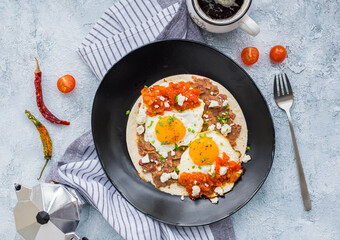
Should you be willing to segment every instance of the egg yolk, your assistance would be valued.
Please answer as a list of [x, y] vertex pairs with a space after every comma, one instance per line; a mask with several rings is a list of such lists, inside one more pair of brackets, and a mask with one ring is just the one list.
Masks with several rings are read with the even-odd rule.
[[218, 156], [219, 152], [219, 149], [216, 143], [210, 138], [205, 136], [206, 137], [199, 138], [192, 141], [189, 148], [189, 154], [193, 162], [197, 165], [209, 165], [213, 164], [216, 160]]
[[186, 129], [184, 125], [179, 119], [174, 116], [168, 116], [166, 117], [161, 117], [159, 121], [157, 123], [155, 129], [155, 133], [158, 140], [163, 144], [173, 144], [183, 139], [186, 133]]

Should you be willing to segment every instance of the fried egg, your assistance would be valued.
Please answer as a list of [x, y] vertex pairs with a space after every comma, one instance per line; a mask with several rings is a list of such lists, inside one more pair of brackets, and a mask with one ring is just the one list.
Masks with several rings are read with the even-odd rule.
[[203, 121], [202, 117], [204, 109], [204, 103], [201, 99], [201, 105], [193, 109], [189, 109], [182, 112], [179, 112], [175, 110], [169, 111], [165, 111], [163, 116], [157, 115], [152, 117], [147, 115], [145, 125], [145, 132], [144, 137], [145, 141], [150, 142], [155, 148], [161, 156], [167, 157], [167, 153], [175, 149], [176, 145], [181, 146], [187, 146], [196, 135], [202, 129]]
[[224, 153], [230, 157], [230, 161], [240, 162], [240, 153], [234, 150], [227, 138], [218, 132], [214, 131], [208, 131], [197, 134], [190, 144], [189, 148], [182, 154], [178, 168], [180, 173], [186, 172], [190, 173], [195, 172], [200, 172], [211, 175], [214, 171], [216, 165], [216, 161], [218, 157], [222, 158]]

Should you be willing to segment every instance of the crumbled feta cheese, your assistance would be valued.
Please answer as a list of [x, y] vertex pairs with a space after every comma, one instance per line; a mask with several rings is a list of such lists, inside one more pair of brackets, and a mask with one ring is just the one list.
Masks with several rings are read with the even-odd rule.
[[216, 187], [214, 191], [215, 192], [220, 195], [223, 195], [223, 189], [220, 187]]
[[140, 124], [144, 124], [146, 121], [147, 116], [146, 114], [146, 110], [147, 110], [145, 106], [143, 105], [142, 105], [139, 110], [139, 113], [137, 117], [137, 123]]
[[158, 108], [159, 108], [159, 105], [156, 105], [153, 107]]
[[160, 166], [157, 168], [159, 172], [160, 170], [161, 172], [162, 167]]
[[220, 167], [220, 175], [222, 176], [226, 174], [228, 169], [228, 167]]
[[217, 122], [219, 123], [216, 123], [216, 127], [217, 129], [221, 129], [222, 126], [221, 123]]
[[197, 181], [195, 179], [194, 184], [197, 184]]
[[215, 125], [213, 124], [209, 126], [208, 129], [209, 131], [213, 131], [215, 129]]
[[248, 155], [246, 153], [241, 161], [244, 163], [247, 163], [250, 159], [251, 161], [251, 157]]
[[158, 164], [158, 161], [156, 160], [154, 160], [155, 164]]
[[204, 118], [208, 118], [209, 116], [206, 114], [203, 115]]
[[177, 102], [179, 106], [182, 106], [185, 100], [186, 100], [188, 99], [181, 94], [179, 94], [178, 96], [177, 94], [178, 100], [178, 102]]
[[222, 115], [226, 115], [224, 111], [222, 114]]
[[171, 152], [171, 156], [175, 156], [176, 153], [174, 153], [176, 152], [172, 150]]
[[224, 100], [222, 104], [223, 108], [224, 107], [228, 105], [228, 101], [226, 100]]
[[241, 175], [242, 175], [243, 171], [241, 168], [239, 171], [236, 172]]
[[169, 173], [163, 173], [160, 178], [161, 182], [163, 183], [167, 181], [171, 178], [171, 174]]
[[226, 136], [231, 132], [231, 126], [227, 124], [224, 124], [221, 129], [221, 133]]
[[214, 93], [212, 92], [209, 94], [214, 95]]
[[208, 187], [209, 187], [209, 184], [205, 183], [205, 186]]
[[168, 156], [168, 152], [159, 152], [159, 154], [165, 158], [169, 157]]
[[177, 178], [178, 180], [178, 176], [176, 172], [175, 171], [171, 173], [171, 178], [176, 180]]
[[160, 100], [163, 101], [166, 99], [162, 96], [160, 96]]
[[214, 197], [216, 198], [211, 198], [210, 200], [213, 204], [217, 204], [219, 200], [218, 197]]
[[181, 198], [182, 201], [186, 198], [182, 195]]
[[219, 105], [219, 103], [217, 101], [213, 100], [211, 100], [210, 103], [209, 108], [212, 108], [220, 106]]
[[149, 163], [150, 161], [148, 153], [147, 155], [146, 155], [141, 159], [142, 163]]
[[199, 195], [200, 191], [200, 187], [195, 185], [195, 186], [192, 187], [192, 196], [195, 197]]
[[144, 132], [144, 128], [141, 124], [140, 126], [138, 126], [136, 130], [137, 130], [137, 132], [139, 135], [143, 133]]
[[166, 108], [169, 108], [170, 106], [168, 102], [165, 102], [164, 105]]
[[215, 165], [212, 165], [210, 170], [209, 173], [211, 176], [215, 170]]

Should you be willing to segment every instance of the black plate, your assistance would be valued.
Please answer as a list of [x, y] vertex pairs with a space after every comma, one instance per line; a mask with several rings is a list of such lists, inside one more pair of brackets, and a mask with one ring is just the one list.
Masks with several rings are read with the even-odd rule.
[[[108, 177], [119, 192], [134, 206], [142, 212], [160, 221], [181, 226], [193, 226], [213, 223], [229, 216], [238, 210], [250, 200], [263, 184], [271, 168], [273, 159], [275, 142], [273, 123], [268, 107], [262, 95], [248, 74], [231, 59], [211, 47], [199, 43], [181, 40], [167, 40], [153, 43], [142, 47], [130, 53], [113, 66], [103, 79], [95, 95], [92, 112], [92, 131], [97, 152], [102, 165]], [[125, 112], [132, 108], [144, 85], [149, 86], [159, 79], [176, 74], [196, 74], [208, 77], [224, 85], [233, 95], [241, 106], [247, 122], [249, 132], [248, 143], [251, 147], [249, 154], [253, 159], [244, 165], [246, 172], [236, 184], [234, 190], [222, 197], [217, 205], [212, 204], [208, 199], [192, 201], [188, 197], [182, 202], [179, 196], [173, 196], [159, 191], [150, 183], [144, 182], [138, 175], [130, 159], [126, 144], [126, 126], [128, 117]]]

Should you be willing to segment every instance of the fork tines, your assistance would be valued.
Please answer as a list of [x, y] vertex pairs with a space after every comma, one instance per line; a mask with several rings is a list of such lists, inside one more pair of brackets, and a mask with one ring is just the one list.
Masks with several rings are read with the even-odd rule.
[[[292, 95], [293, 93], [289, 80], [285, 72], [284, 74], [280, 73], [282, 74], [275, 75], [274, 80], [274, 96], [275, 98], [287, 95]], [[277, 87], [278, 84], [278, 89]]]

